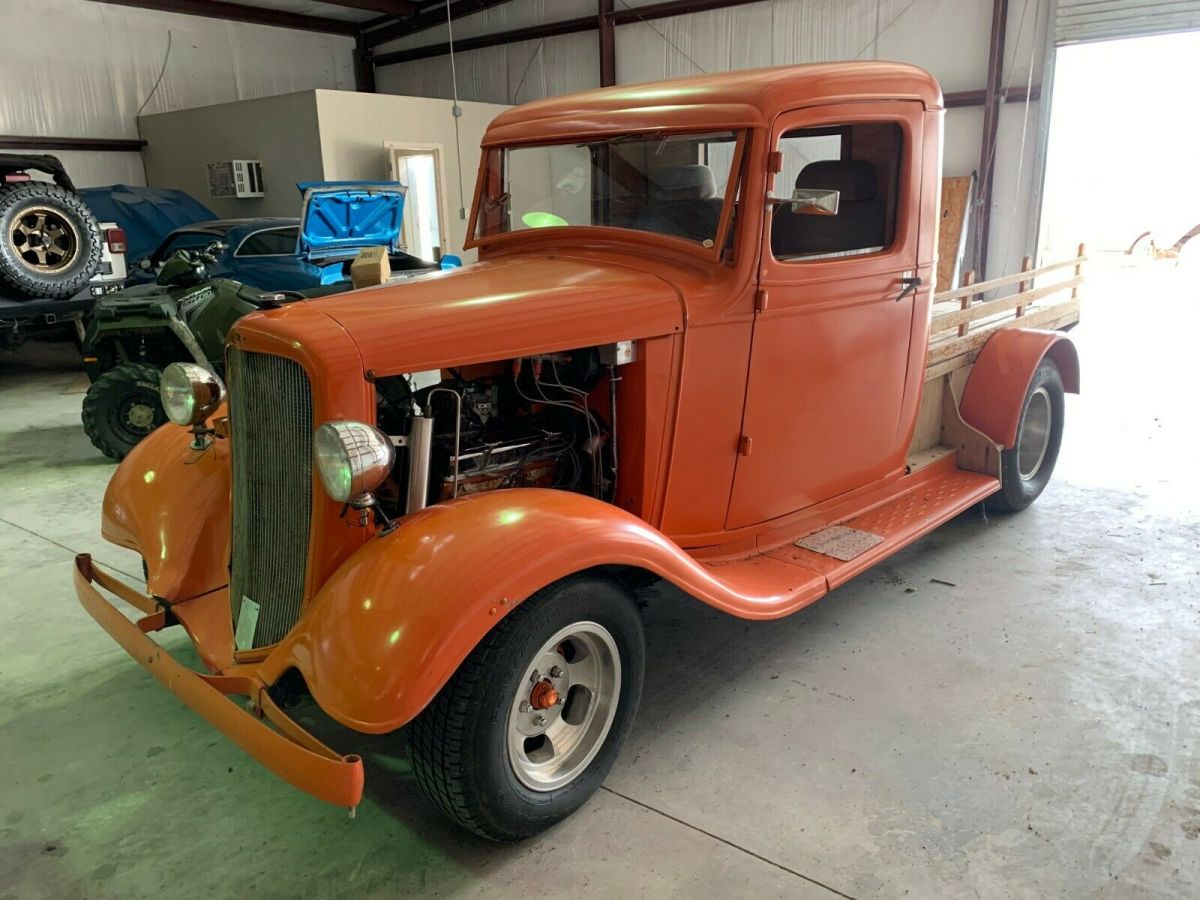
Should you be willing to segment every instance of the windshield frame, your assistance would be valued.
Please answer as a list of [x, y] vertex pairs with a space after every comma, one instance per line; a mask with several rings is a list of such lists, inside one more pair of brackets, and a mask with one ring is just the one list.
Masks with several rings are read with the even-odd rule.
[[[726, 248], [736, 246], [731, 240], [735, 203], [739, 197], [745, 202], [745, 158], [751, 134], [749, 127], [707, 124], [684, 128], [652, 128], [569, 135], [484, 145], [481, 150], [480, 164], [467, 227], [464, 249], [488, 249], [528, 243], [554, 243], [592, 239], [615, 243], [660, 244], [673, 250], [683, 250], [706, 260], [720, 262], [726, 256]], [[716, 234], [711, 248], [685, 237], [612, 225], [569, 225], [551, 228], [525, 228], [480, 236], [478, 230], [484, 186], [489, 178], [496, 177], [508, 150], [630, 139], [708, 134], [716, 131], [727, 131], [735, 135], [735, 146]]]

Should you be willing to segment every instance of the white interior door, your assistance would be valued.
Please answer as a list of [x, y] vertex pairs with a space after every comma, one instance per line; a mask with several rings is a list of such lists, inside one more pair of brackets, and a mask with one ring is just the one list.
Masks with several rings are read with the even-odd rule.
[[387, 143], [391, 178], [407, 186], [401, 236], [401, 245], [409, 254], [433, 261], [440, 259], [447, 246], [444, 230], [444, 174], [442, 164], [442, 149], [440, 145]]

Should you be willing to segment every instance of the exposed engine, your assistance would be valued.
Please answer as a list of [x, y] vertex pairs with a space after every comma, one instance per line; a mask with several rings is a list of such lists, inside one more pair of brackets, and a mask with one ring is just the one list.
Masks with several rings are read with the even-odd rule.
[[[424, 495], [417, 486], [415, 495], [430, 504], [485, 491], [514, 487], [542, 487], [576, 491], [610, 501], [615, 490], [615, 440], [612, 427], [613, 367], [603, 365], [596, 347], [522, 358], [497, 363], [377, 379], [378, 426], [400, 445], [390, 480], [377, 494], [387, 515], [401, 515], [414, 504], [408, 472], [421, 476], [423, 455], [427, 453], [428, 463]], [[596, 390], [608, 376], [610, 391]], [[610, 400], [607, 414], [599, 411]]]

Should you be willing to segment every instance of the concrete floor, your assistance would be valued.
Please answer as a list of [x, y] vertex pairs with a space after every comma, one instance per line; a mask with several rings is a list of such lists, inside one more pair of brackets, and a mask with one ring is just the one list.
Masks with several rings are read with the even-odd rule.
[[[71, 554], [84, 549], [132, 577], [140, 571], [135, 556], [100, 542], [96, 515], [112, 465], [93, 450], [78, 426], [81, 383], [69, 345], [34, 347], [0, 358], [0, 895], [24, 898], [455, 896], [652, 897], [1200, 897], [1200, 494], [1192, 373], [1200, 291], [1196, 270], [1159, 266], [1095, 272], [1079, 339], [1086, 394], [1070, 400], [1068, 434], [1055, 481], [1037, 505], [1020, 516], [984, 518], [973, 510], [815, 606], [776, 623], [744, 623], [672, 593], [659, 596], [647, 610], [649, 662], [642, 708], [631, 739], [605, 787], [578, 815], [537, 839], [515, 846], [484, 845], [443, 822], [418, 797], [398, 737], [371, 740], [322, 725], [343, 750], [366, 750], [368, 795], [355, 821], [272, 778], [177, 702], [110, 641], [76, 604], [70, 585]], [[186, 658], [186, 639], [170, 633], [163, 643]]]

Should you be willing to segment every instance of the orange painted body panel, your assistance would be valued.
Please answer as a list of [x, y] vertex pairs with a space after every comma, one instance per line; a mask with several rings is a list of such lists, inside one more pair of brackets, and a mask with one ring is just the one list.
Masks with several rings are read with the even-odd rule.
[[186, 429], [167, 423], [139, 443], [118, 467], [107, 488], [101, 518], [101, 532], [107, 541], [140, 552], [147, 566], [148, 588], [153, 595], [183, 601], [222, 587], [228, 580], [230, 471], [228, 441], [216, 441], [205, 451], [189, 450], [190, 435]]
[[[742, 432], [754, 441], [751, 454], [739, 456], [726, 527], [734, 529], [773, 519], [902, 472], [909, 424], [899, 422], [902, 413], [915, 419], [916, 405], [905, 394], [916, 389], [907, 376], [915, 308], [929, 293], [927, 286], [900, 299], [903, 276], [931, 266], [932, 259], [918, 259], [919, 217], [900, 215], [892, 244], [882, 252], [852, 257], [779, 261], [771, 255], [769, 235], [763, 241], [760, 284], [768, 299], [767, 308], [756, 317]], [[772, 128], [774, 146], [785, 132], [840, 123], [897, 122], [903, 130], [906, 153], [901, 161], [899, 210], [913, 209], [922, 191], [924, 107], [918, 102], [875, 103], [868, 111], [850, 104], [816, 106], [778, 116]]]
[[1033, 376], [1043, 357], [1049, 356], [1057, 365], [1061, 373], [1065, 390], [1072, 393], [1079, 393], [1079, 366], [1077, 352], [1073, 343], [1062, 332], [1034, 329], [1011, 328], [1001, 330], [988, 339], [977, 359], [963, 391], [960, 407], [962, 419], [1008, 449], [1014, 445], [1025, 396]]
[[[956, 470], [952, 456], [909, 476], [903, 464], [918, 410], [928, 334], [940, 168], [941, 93], [930, 75], [914, 67], [890, 63], [841, 63], [739, 72], [553, 98], [503, 113], [486, 133], [485, 146], [661, 128], [740, 130], [737, 225], [728, 248], [610, 227], [562, 227], [507, 233], [476, 241], [482, 262], [466, 268], [247, 315], [230, 332], [232, 347], [294, 359], [312, 386], [314, 424], [339, 418], [375, 422], [375, 378], [633, 340], [638, 360], [619, 369], [620, 465], [614, 504], [569, 492], [526, 488], [477, 494], [404, 516], [388, 535], [352, 524], [315, 475], [303, 612], [290, 632], [275, 646], [235, 654], [228, 591], [230, 504], [229, 439], [196, 456], [183, 429], [163, 427], [119, 467], [105, 500], [104, 537], [143, 553], [150, 568], [150, 588], [164, 608], [81, 565], [75, 588], [88, 612], [161, 680], [264, 764], [312, 794], [347, 806], [361, 791], [361, 767], [328, 751], [270, 705], [264, 689], [294, 667], [327, 713], [361, 732], [388, 732], [420, 713], [488, 629], [524, 599], [563, 576], [601, 565], [647, 570], [720, 610], [756, 620], [789, 614], [998, 488], [998, 479]], [[778, 134], [793, 127], [875, 119], [899, 122], [907, 137], [895, 240], [887, 252], [789, 265], [769, 258], [768, 157]], [[792, 539], [837, 522], [859, 523], [884, 535], [884, 542], [848, 564], [792, 547]], [[187, 629], [212, 675], [190, 674], [161, 654], [143, 633], [176, 620]], [[1018, 387], [998, 393], [992, 382], [1013, 378], [1006, 354], [975, 390], [1007, 404]], [[255, 695], [279, 734], [229, 704], [223, 692]], [[148, 613], [140, 629], [112, 610], [93, 581]], [[912, 271], [925, 281], [918, 291], [898, 301], [901, 275]], [[481, 165], [480, 183], [496, 173]]]

